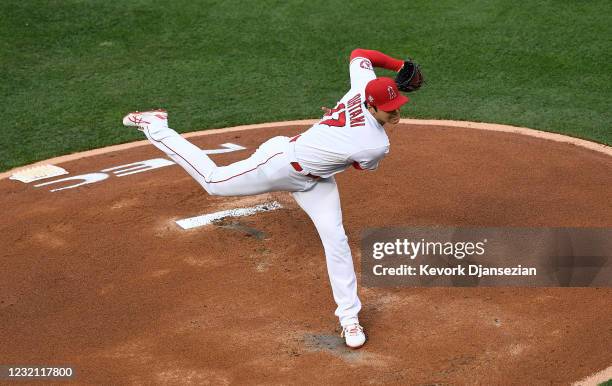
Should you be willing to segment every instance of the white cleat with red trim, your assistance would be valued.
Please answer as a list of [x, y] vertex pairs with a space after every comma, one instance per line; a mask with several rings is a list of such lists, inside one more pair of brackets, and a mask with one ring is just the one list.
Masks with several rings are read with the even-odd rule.
[[148, 129], [149, 127], [164, 128], [168, 128], [167, 123], [168, 115], [167, 110], [159, 109], [155, 110], [140, 112], [132, 112], [123, 117], [123, 125], [130, 127], [136, 127], [142, 131]]
[[343, 331], [342, 331], [341, 335], [345, 340], [346, 345], [351, 348], [360, 348], [365, 343], [366, 339], [363, 327], [358, 323], [354, 323], [343, 327]]

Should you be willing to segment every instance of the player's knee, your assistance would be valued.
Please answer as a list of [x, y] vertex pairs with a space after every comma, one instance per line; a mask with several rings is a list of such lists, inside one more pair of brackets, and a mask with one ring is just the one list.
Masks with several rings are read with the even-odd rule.
[[205, 183], [202, 184], [202, 185], [209, 195], [216, 196], [228, 196], [235, 195], [235, 193], [230, 192], [223, 184]]
[[332, 222], [328, 222], [322, 221], [317, 228], [321, 236], [325, 236], [323, 237], [335, 243], [347, 242], [347, 237], [344, 228], [336, 225]]
[[212, 196], [216, 196], [219, 195], [217, 190], [214, 184], [211, 184], [204, 181], [199, 181], [199, 182], [202, 187], [208, 194]]
[[348, 244], [348, 238], [345, 233], [340, 233], [342, 234], [338, 234], [335, 238], [335, 242], [339, 244], [340, 245]]

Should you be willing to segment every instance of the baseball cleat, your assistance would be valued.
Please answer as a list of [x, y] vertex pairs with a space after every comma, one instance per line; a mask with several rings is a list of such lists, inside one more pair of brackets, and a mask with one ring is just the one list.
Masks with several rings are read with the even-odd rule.
[[341, 335], [345, 340], [346, 345], [351, 348], [358, 348], [362, 346], [365, 342], [366, 338], [363, 327], [358, 323], [351, 324], [344, 326]]
[[167, 110], [159, 109], [155, 110], [140, 112], [132, 112], [123, 117], [123, 125], [130, 127], [136, 127], [141, 131], [148, 128], [150, 126], [156, 126], [167, 127]]

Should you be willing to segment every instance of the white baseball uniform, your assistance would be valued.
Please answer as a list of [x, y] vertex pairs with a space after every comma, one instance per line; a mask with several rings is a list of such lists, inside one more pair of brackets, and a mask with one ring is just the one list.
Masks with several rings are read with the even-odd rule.
[[202, 151], [164, 124], [152, 125], [143, 131], [152, 143], [185, 169], [210, 195], [228, 196], [251, 195], [275, 191], [290, 191], [300, 207], [311, 217], [324, 246], [329, 278], [337, 308], [335, 312], [342, 326], [357, 323], [361, 304], [357, 294], [356, 278], [351, 253], [343, 226], [341, 208], [337, 185], [333, 176], [351, 166], [360, 169], [374, 170], [389, 150], [389, 140], [383, 128], [364, 106], [364, 92], [367, 82], [376, 78], [371, 61], [363, 57], [354, 57], [350, 64], [351, 89], [323, 119], [302, 134], [293, 138], [278, 136], [266, 141], [247, 159], [225, 166], [218, 166]]

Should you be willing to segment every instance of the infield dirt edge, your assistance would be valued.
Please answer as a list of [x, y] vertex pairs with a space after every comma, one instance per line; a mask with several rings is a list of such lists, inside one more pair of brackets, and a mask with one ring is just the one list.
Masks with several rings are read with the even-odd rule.
[[[401, 119], [399, 124], [418, 125], [441, 126], [464, 128], [511, 133], [576, 145], [597, 152], [612, 156], [612, 147], [586, 140], [555, 133], [540, 131], [534, 129], [498, 124], [466, 121], [440, 120]], [[17, 171], [43, 164], [57, 164], [97, 155], [148, 145], [148, 140], [142, 140], [133, 142], [105, 147], [61, 156], [18, 167], [0, 174], [0, 179], [8, 178]], [[232, 132], [293, 125], [311, 125], [317, 122], [316, 118], [315, 119], [301, 120], [274, 122], [237, 126], [217, 129], [210, 129], [182, 134], [187, 138], [226, 132]]]
[[[505, 125], [460, 121], [430, 120], [402, 119], [399, 123], [416, 126], [434, 126], [441, 128], [450, 133], [453, 127], [460, 129], [473, 129], [523, 135], [528, 137], [548, 140], [559, 143], [565, 143], [606, 155], [612, 156], [612, 147], [576, 138], [553, 133], [543, 132], [532, 129]], [[102, 155], [128, 149], [132, 149], [149, 145], [147, 139], [124, 144], [110, 146], [53, 158], [35, 163], [28, 166], [23, 166], [0, 174], [0, 179], [10, 176], [14, 171], [44, 163], [62, 163], [86, 158], [92, 156]], [[196, 138], [200, 136], [247, 131], [258, 129], [281, 127], [294, 125], [304, 126], [313, 124], [317, 120], [297, 120], [293, 121], [265, 123], [207, 130], [183, 134], [185, 137]], [[612, 375], [612, 367], [606, 367], [572, 384], [577, 385], [595, 385], [609, 380]]]

